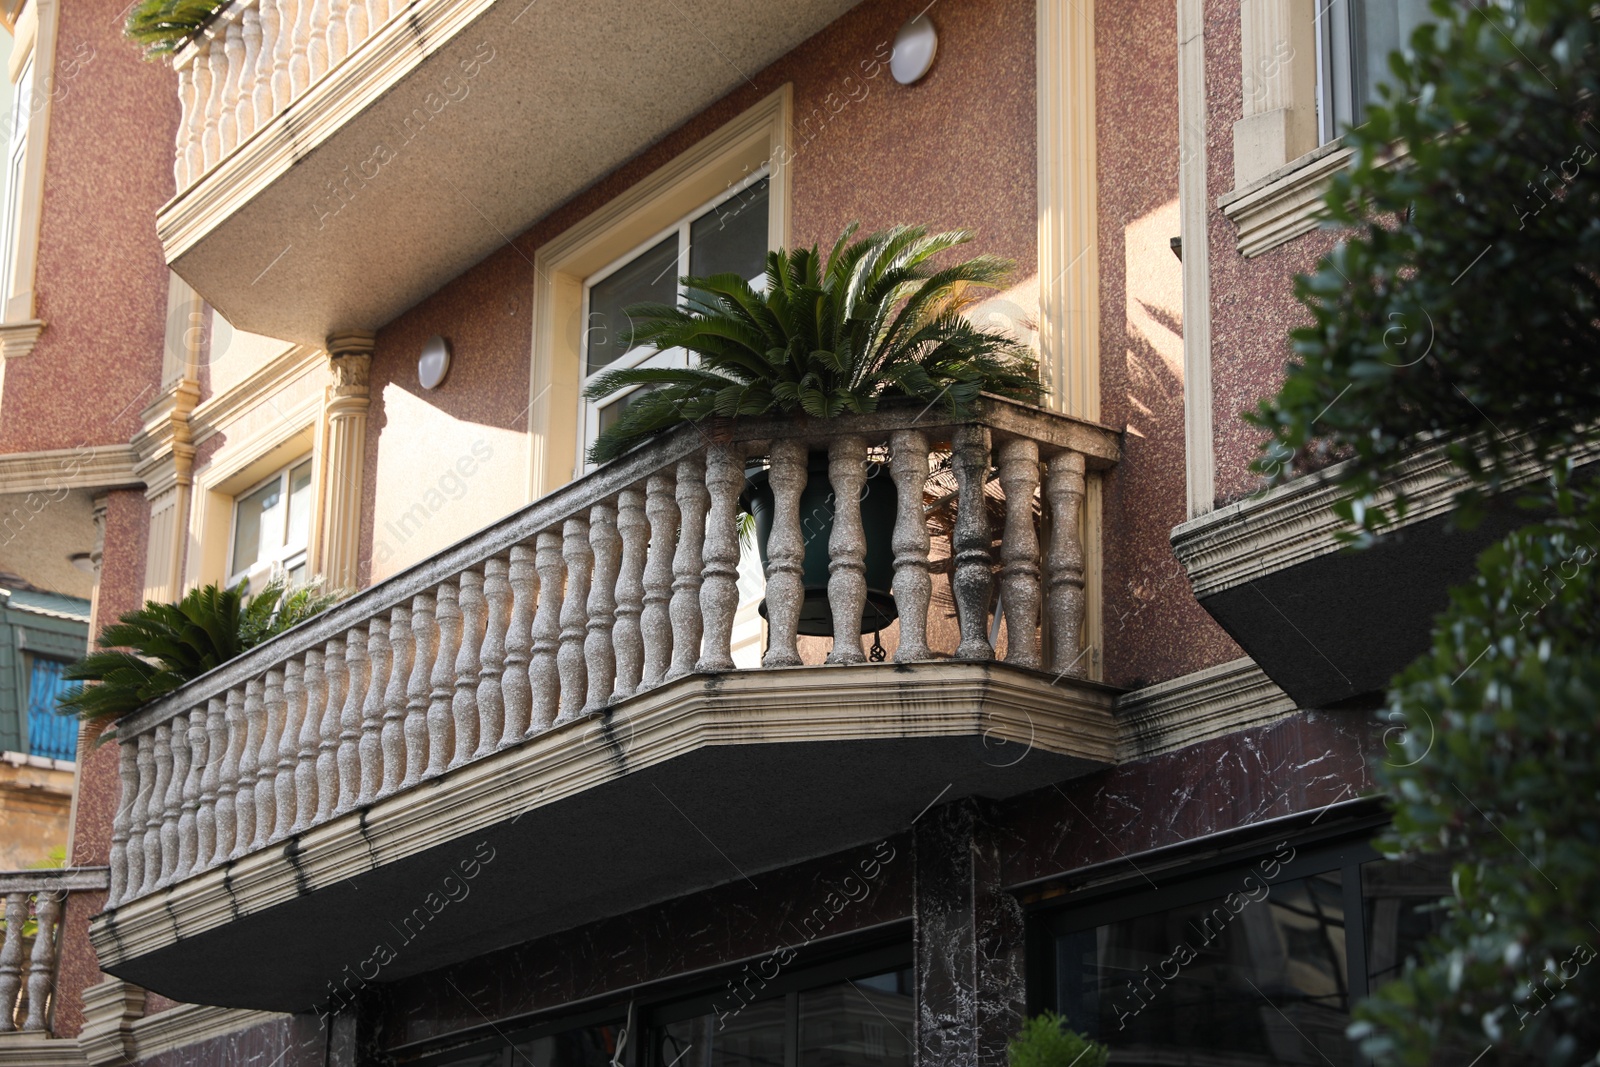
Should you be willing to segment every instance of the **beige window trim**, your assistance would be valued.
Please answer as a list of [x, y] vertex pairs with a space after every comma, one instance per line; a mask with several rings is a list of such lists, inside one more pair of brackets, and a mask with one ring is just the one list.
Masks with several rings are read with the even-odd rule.
[[[35, 288], [47, 139], [53, 90], [59, 8], [58, 0], [30, 0], [19, 18], [9, 73], [14, 83], [31, 57], [33, 62], [31, 98], [37, 102], [28, 109], [26, 140], [17, 205], [15, 233], [0, 235], [14, 242], [10, 251], [13, 264], [11, 284], [3, 296], [3, 315], [0, 322], [0, 349], [8, 359], [30, 353], [43, 325], [36, 317]], [[8, 118], [6, 144], [10, 145]]]
[[1323, 216], [1323, 200], [1330, 178], [1348, 165], [1352, 152], [1339, 142], [1329, 142], [1248, 186], [1225, 195], [1217, 200], [1220, 211], [1237, 226], [1237, 250], [1246, 257], [1258, 256], [1318, 227]]
[[762, 167], [770, 167], [769, 248], [778, 249], [789, 243], [788, 131], [792, 109], [792, 88], [787, 84], [541, 248], [535, 253], [534, 315], [530, 383], [530, 499], [536, 499], [571, 480], [579, 468], [582, 308], [584, 280], [635, 246]]
[[1316, 14], [1319, 0], [1242, 0], [1240, 8], [1243, 117], [1234, 126], [1235, 189], [1242, 189], [1316, 148], [1319, 144], [1317, 106], [1318, 78]]

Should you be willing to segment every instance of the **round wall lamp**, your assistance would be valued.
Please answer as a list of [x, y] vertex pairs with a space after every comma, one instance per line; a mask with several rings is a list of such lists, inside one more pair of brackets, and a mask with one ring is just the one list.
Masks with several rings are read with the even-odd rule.
[[439, 386], [444, 380], [449, 372], [451, 361], [451, 354], [448, 341], [441, 336], [436, 335], [429, 338], [423, 347], [417, 366], [419, 383], [424, 390], [431, 390]]
[[927, 74], [934, 61], [938, 43], [936, 30], [930, 18], [924, 13], [906, 22], [896, 35], [893, 52], [890, 62], [892, 76], [901, 85], [913, 84]]

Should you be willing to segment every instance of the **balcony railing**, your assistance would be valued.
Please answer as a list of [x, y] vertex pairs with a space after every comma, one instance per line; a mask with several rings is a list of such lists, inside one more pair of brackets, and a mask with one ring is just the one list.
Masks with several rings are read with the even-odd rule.
[[[1117, 438], [1100, 426], [988, 398], [978, 421], [952, 426], [914, 408], [825, 422], [742, 421], [718, 437], [687, 426], [569, 485], [427, 561], [242, 656], [119, 724], [121, 795], [111, 848], [110, 904], [115, 907], [263, 849], [686, 675], [730, 672], [740, 553], [739, 513], [748, 468], [765, 463], [776, 501], [765, 576], [769, 639], [761, 670], [801, 666], [802, 562], [813, 517], [799, 514], [810, 452], [825, 450], [834, 494], [826, 594], [837, 629], [828, 664], [867, 664], [861, 622], [867, 601], [861, 493], [873, 463], [886, 464], [896, 489], [892, 595], [899, 622], [895, 664], [938, 659], [993, 660], [993, 586], [998, 581], [1006, 663], [1074, 676], [1083, 674], [1084, 561], [1078, 523], [1086, 469], [1116, 462]], [[959, 630], [942, 650], [930, 647], [931, 566], [948, 574]], [[947, 564], [935, 559], [928, 514], [953, 508]], [[997, 561], [989, 509], [1003, 506], [1003, 534]]]
[[0, 873], [0, 896], [4, 901], [3, 917], [4, 935], [0, 945], [0, 1033], [23, 1031], [46, 1031], [50, 1025], [60, 938], [60, 920], [68, 892], [106, 889], [109, 875], [104, 867], [57, 869]]

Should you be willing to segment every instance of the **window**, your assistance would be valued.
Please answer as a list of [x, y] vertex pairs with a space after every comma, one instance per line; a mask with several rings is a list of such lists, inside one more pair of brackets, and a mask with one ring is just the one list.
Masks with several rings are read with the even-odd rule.
[[1364, 122], [1367, 104], [1378, 99], [1377, 87], [1388, 79], [1388, 57], [1391, 52], [1403, 50], [1416, 27], [1429, 19], [1427, 0], [1317, 0], [1318, 68], [1318, 114], [1321, 139], [1324, 143], [1336, 139], [1344, 129]]
[[33, 655], [29, 675], [29, 696], [27, 720], [27, 748], [30, 755], [70, 761], [75, 759], [78, 722], [75, 718], [58, 714], [55, 709], [62, 697], [79, 689], [82, 683], [65, 680], [62, 676], [67, 663], [61, 661]]
[[276, 473], [235, 499], [228, 585], [248, 579], [254, 588], [272, 574], [281, 572], [292, 582], [304, 581], [306, 574], [306, 558], [312, 501], [312, 462], [308, 458]]
[[[682, 295], [681, 276], [703, 277], [731, 271], [756, 284], [763, 275], [769, 243], [769, 181], [763, 171], [740, 183], [585, 280], [583, 321], [586, 325], [582, 347], [584, 388], [602, 371], [626, 367], [671, 368], [688, 366], [688, 354], [676, 348], [665, 352], [631, 344], [631, 321], [624, 310], [639, 303], [677, 303]], [[584, 453], [600, 433], [610, 427], [640, 393], [640, 386], [599, 401], [585, 401], [581, 422]]]
[[1344, 1034], [1352, 1003], [1374, 985], [1394, 976], [1420, 941], [1434, 931], [1441, 916], [1435, 903], [1448, 892], [1448, 870], [1441, 864], [1385, 862], [1366, 844], [1297, 853], [1285, 843], [1250, 865], [1196, 877], [1146, 893], [1123, 894], [1059, 913], [1050, 920], [1049, 996], [1044, 1000], [1082, 1030], [1133, 1062], [1198, 1062], [1246, 1065], [1334, 1064], [1343, 1067], [1363, 1062]]
[[31, 55], [24, 63], [13, 91], [8, 152], [5, 165], [3, 215], [0, 219], [0, 286], [0, 299], [8, 300], [17, 290], [17, 272], [21, 238], [20, 229], [26, 177], [25, 168], [30, 120], [33, 109], [33, 82], [34, 62]]

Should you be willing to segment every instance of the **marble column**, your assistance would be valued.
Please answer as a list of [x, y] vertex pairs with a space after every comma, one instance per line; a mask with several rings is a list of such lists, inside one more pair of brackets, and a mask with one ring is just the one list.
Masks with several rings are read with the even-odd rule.
[[324, 532], [321, 557], [316, 566], [329, 588], [351, 590], [357, 588], [362, 485], [367, 419], [370, 403], [368, 378], [375, 337], [369, 331], [345, 331], [328, 337], [329, 366], [334, 379], [325, 396], [326, 446], [323, 465], [325, 493], [322, 528]]
[[913, 826], [913, 938], [917, 1013], [914, 1025], [915, 1067], [1006, 1067], [1006, 1043], [1021, 1028], [1025, 1007], [1023, 913], [1016, 898], [1003, 890], [999, 850], [978, 802], [963, 800], [928, 811]]

